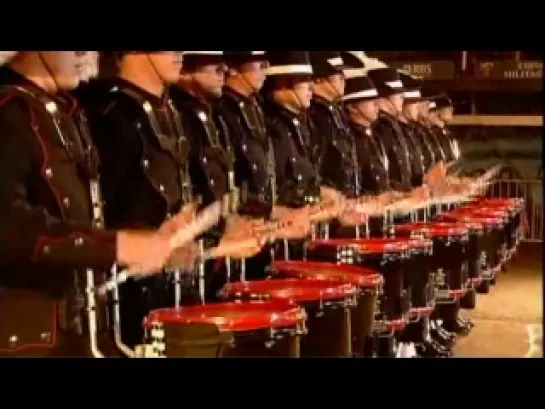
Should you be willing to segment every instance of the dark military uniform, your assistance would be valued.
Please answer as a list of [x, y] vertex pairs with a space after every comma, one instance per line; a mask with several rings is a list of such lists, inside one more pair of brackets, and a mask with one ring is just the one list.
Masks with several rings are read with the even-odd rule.
[[271, 140], [268, 136], [265, 121], [265, 117], [259, 102], [254, 98], [247, 98], [229, 87], [225, 87], [222, 97], [217, 106], [225, 120], [231, 140], [235, 159], [235, 182], [241, 193], [240, 213], [265, 218], [269, 216], [273, 205], [273, 187], [275, 175], [274, 170], [274, 154], [272, 150]]
[[[393, 189], [401, 191], [410, 191], [412, 186], [411, 179], [412, 170], [414, 166], [411, 162], [410, 150], [399, 121], [393, 116], [388, 113], [381, 111], [377, 120], [372, 126], [373, 132], [384, 144], [389, 161], [389, 176], [391, 185]], [[395, 69], [388, 67], [377, 69], [369, 70], [368, 75], [375, 85], [380, 94], [384, 96], [403, 93], [404, 89], [398, 73]]]
[[[264, 89], [265, 100], [263, 107], [265, 114], [267, 130], [273, 145], [276, 166], [277, 204], [294, 208], [299, 208], [312, 201], [318, 200], [320, 195], [320, 180], [317, 163], [313, 161], [312, 145], [314, 146], [309, 122], [304, 112], [297, 114], [273, 100], [271, 93], [279, 76], [295, 81], [299, 78], [305, 78], [312, 75], [312, 69], [307, 52], [269, 52], [268, 58], [271, 65], [267, 71], [267, 79]], [[290, 247], [290, 257], [298, 258], [302, 256], [302, 241], [293, 241]]]
[[[361, 187], [358, 170], [359, 167], [354, 138], [348, 125], [348, 121], [341, 100], [330, 101], [314, 93], [308, 113], [312, 126], [312, 161], [317, 164], [323, 185], [329, 186], [342, 193], [347, 197], [352, 198], [359, 196]], [[346, 66], [338, 51], [316, 51], [309, 54], [315, 78], [324, 81], [329, 81], [328, 77], [337, 74], [341, 74]], [[329, 227], [331, 236], [342, 236], [355, 237], [355, 230], [351, 227], [343, 227], [336, 221], [332, 221]]]
[[[106, 272], [116, 261], [116, 232], [97, 230], [93, 226], [100, 228], [100, 207], [96, 188], [91, 194], [91, 182], [97, 180], [97, 155], [87, 134], [85, 120], [73, 99], [48, 94], [25, 77], [5, 69], [0, 97], [0, 234], [0, 356], [90, 356], [90, 351], [85, 312], [85, 268], [92, 268]], [[101, 319], [100, 338], [107, 341], [105, 322]], [[104, 350], [109, 356], [113, 348], [108, 345]], [[99, 313], [106, 309], [99, 302]]]
[[[330, 101], [314, 93], [308, 115], [312, 124], [313, 144], [311, 148], [315, 153], [312, 158], [319, 163], [319, 169], [323, 184], [330, 186], [341, 192], [348, 197], [356, 197], [359, 193], [359, 186], [356, 187], [356, 171], [357, 167], [354, 144], [354, 139], [347, 125], [347, 119], [343, 110], [342, 102], [336, 101]], [[331, 51], [317, 51], [310, 54], [314, 77], [327, 81], [328, 76], [342, 73], [344, 65], [339, 53]]]
[[431, 131], [435, 136], [444, 154], [445, 159], [447, 162], [451, 162], [457, 160], [457, 158], [454, 152], [452, 142], [452, 137], [449, 130], [445, 127], [438, 126], [433, 124], [430, 128]]
[[[195, 197], [205, 206], [215, 201], [224, 199], [227, 194], [233, 193], [235, 188], [234, 171], [234, 155], [226, 122], [221, 113], [214, 104], [216, 98], [211, 97], [206, 103], [177, 86], [170, 88], [170, 94], [175, 106], [181, 117], [190, 144], [189, 163], [189, 169]], [[227, 280], [233, 266], [232, 262], [227, 266], [225, 260], [212, 260], [205, 263], [205, 299], [209, 301], [217, 298], [217, 292]], [[208, 63], [217, 64], [223, 61], [222, 52], [197, 52], [190, 54], [184, 54], [184, 70], [192, 70], [202, 63]], [[206, 249], [217, 245], [225, 229], [224, 219], [213, 229], [204, 236], [204, 245]], [[229, 212], [236, 212], [236, 199], [230, 203]]]
[[379, 195], [389, 190], [390, 188], [388, 170], [389, 166], [389, 162], [386, 150], [381, 140], [374, 135], [371, 127], [367, 127], [359, 124], [351, 123], [350, 127], [355, 137], [359, 166], [360, 168], [361, 194], [366, 195]]
[[313, 163], [309, 146], [312, 146], [310, 129], [304, 115], [298, 115], [268, 99], [264, 103], [268, 133], [272, 139], [275, 155], [278, 197], [278, 204], [295, 208], [305, 206], [307, 198], [319, 196], [319, 176]]
[[[386, 149], [381, 139], [377, 138], [373, 131], [371, 126], [367, 126], [348, 120], [351, 132], [354, 137], [357, 156], [357, 162], [359, 171], [360, 195], [372, 195], [376, 196], [390, 190], [389, 169], [389, 161]], [[347, 78], [343, 101], [345, 105], [355, 102], [377, 99], [380, 95], [372, 82], [367, 76], [366, 76], [361, 63], [360, 70], [351, 70], [352, 74], [346, 71]], [[383, 236], [383, 217], [374, 217], [370, 219], [369, 228], [369, 232], [371, 236]], [[350, 56], [342, 54], [345, 60]]]
[[[435, 133], [449, 162], [458, 160], [460, 152], [457, 151], [455, 147], [458, 144], [454, 137], [446, 126], [447, 125], [439, 126], [435, 125], [431, 127]], [[433, 99], [433, 100], [430, 104], [430, 112], [447, 108], [453, 108], [452, 100], [445, 94], [442, 94]]]
[[384, 145], [389, 162], [389, 178], [393, 189], [401, 191], [410, 191], [412, 184], [411, 176], [412, 172], [411, 160], [408, 146], [403, 134], [403, 130], [398, 120], [389, 114], [381, 111], [377, 120], [372, 126], [373, 134], [377, 136]]
[[[101, 158], [101, 181], [105, 203], [106, 225], [110, 228], [120, 229], [135, 228], [157, 228], [171, 215], [175, 214], [191, 200], [191, 187], [189, 178], [187, 156], [189, 147], [179, 117], [171, 102], [166, 95], [160, 98], [125, 80], [117, 79], [112, 87], [90, 111], [90, 120], [93, 136]], [[143, 337], [142, 320], [150, 309], [174, 305], [174, 292], [171, 277], [167, 275], [126, 282], [120, 289], [120, 305], [123, 339], [129, 345], [140, 343]], [[185, 275], [187, 291], [182, 298], [183, 303], [190, 303], [197, 297], [189, 291], [194, 285], [192, 276]]]
[[[429, 149], [425, 139], [418, 131], [411, 122], [400, 120], [399, 123], [403, 132], [411, 160], [411, 186], [414, 188], [422, 185], [424, 176], [427, 171], [433, 162], [429, 163]], [[420, 88], [420, 82], [408, 74], [400, 72], [399, 74], [406, 92], [404, 94], [404, 105], [420, 103], [422, 99]]]
[[[225, 120], [232, 143], [233, 151], [235, 155], [235, 182], [240, 191], [240, 202], [239, 213], [253, 217], [266, 218], [270, 216], [274, 203], [274, 188], [276, 181], [274, 154], [271, 140], [267, 133], [264, 114], [258, 101], [255, 97], [246, 97], [226, 86], [222, 97], [217, 106]], [[246, 279], [261, 279], [265, 277], [266, 267], [271, 263], [270, 246], [266, 246], [263, 250], [255, 256], [246, 260]]]
[[434, 132], [430, 128], [423, 124], [419, 122], [413, 122], [412, 124], [416, 132], [420, 137], [422, 144], [426, 145], [430, 156], [432, 161], [432, 165], [441, 161], [446, 162], [447, 156], [437, 137]]

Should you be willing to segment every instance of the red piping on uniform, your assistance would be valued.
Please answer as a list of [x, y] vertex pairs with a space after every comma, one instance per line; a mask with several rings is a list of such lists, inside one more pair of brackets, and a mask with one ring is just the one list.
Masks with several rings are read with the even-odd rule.
[[43, 178], [52, 191], [63, 219], [67, 219], [63, 209], [62, 202], [55, 187], [47, 177], [45, 173], [49, 163], [49, 157], [47, 149], [47, 145], [44, 140], [40, 132], [39, 127], [36, 123], [36, 118], [34, 112], [30, 106], [31, 123], [31, 127], [34, 132], [42, 150], [43, 158], [43, 163], [40, 171]]
[[11, 97], [12, 99], [12, 95], [8, 95], [6, 96], [2, 99], [0, 101], [0, 106], [4, 105]]
[[35, 258], [37, 252], [47, 244], [52, 244], [62, 242], [66, 240], [71, 240], [75, 238], [83, 238], [88, 240], [93, 243], [106, 243], [111, 244], [111, 238], [101, 237], [95, 238], [85, 233], [78, 231], [71, 233], [67, 236], [61, 238], [57, 237], [45, 236], [40, 236], [35, 246], [33, 253], [33, 258]]

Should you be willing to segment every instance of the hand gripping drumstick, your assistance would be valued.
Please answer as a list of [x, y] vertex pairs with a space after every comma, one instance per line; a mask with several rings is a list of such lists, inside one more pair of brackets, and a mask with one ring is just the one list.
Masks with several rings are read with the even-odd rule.
[[[184, 246], [190, 242], [196, 237], [203, 232], [214, 226], [218, 222], [222, 209], [221, 202], [216, 202], [200, 212], [192, 222], [186, 226], [178, 230], [171, 238], [169, 244], [170, 248], [173, 250]], [[107, 292], [112, 290], [119, 284], [123, 283], [130, 277], [130, 273], [126, 269], [118, 274], [115, 280], [111, 279], [98, 288], [98, 294], [103, 295]]]

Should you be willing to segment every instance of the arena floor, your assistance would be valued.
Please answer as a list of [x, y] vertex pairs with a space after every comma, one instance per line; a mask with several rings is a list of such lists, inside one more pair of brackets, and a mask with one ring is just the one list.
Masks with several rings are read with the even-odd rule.
[[512, 260], [507, 272], [501, 273], [496, 284], [488, 295], [478, 295], [477, 308], [472, 311], [463, 311], [461, 315], [469, 317], [474, 321], [475, 327], [469, 336], [459, 338], [455, 351], [456, 357], [479, 358], [543, 358], [542, 337], [543, 291], [542, 248], [541, 244], [526, 243], [521, 245], [516, 257]]

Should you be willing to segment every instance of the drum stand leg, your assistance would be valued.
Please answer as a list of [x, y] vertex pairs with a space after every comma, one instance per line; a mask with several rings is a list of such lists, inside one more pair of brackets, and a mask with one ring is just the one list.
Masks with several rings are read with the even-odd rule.
[[94, 278], [94, 274], [93, 270], [89, 269], [86, 272], [87, 308], [89, 337], [90, 343], [90, 347], [93, 357], [98, 358], [104, 358], [104, 356], [100, 350], [99, 351], [97, 332], [97, 322], [96, 299]]
[[284, 252], [284, 260], [289, 261], [289, 243], [287, 239], [285, 239], [283, 240]]
[[198, 275], [199, 279], [198, 283], [199, 289], [199, 294], [201, 299], [201, 303], [204, 304], [205, 302], [205, 273], [204, 250], [204, 241], [200, 239], [199, 244], [201, 260], [199, 263], [199, 273]]
[[232, 274], [231, 273], [231, 259], [230, 257], [226, 257], [225, 262], [226, 260], [226, 279], [227, 283], [230, 283]]
[[245, 282], [246, 280], [246, 260], [244, 259], [243, 258], [240, 262], [240, 270], [241, 268], [240, 275], [240, 281]]
[[119, 288], [117, 282], [117, 267], [118, 266], [114, 265], [111, 270], [113, 281], [116, 283], [112, 291], [113, 312], [114, 318], [113, 328], [114, 330], [114, 340], [116, 345], [118, 349], [128, 357], [135, 358], [135, 353], [130, 347], [123, 343], [121, 335], [120, 303], [119, 302]]
[[182, 286], [181, 271], [177, 269], [173, 271], [174, 279], [175, 300], [175, 308], [179, 308], [181, 301]]

